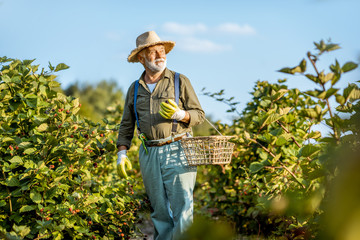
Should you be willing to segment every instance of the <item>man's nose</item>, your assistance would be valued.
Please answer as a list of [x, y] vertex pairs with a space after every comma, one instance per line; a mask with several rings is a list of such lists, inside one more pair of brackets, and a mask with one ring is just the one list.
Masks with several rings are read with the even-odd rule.
[[165, 53], [161, 52], [157, 52], [157, 58], [165, 58], [166, 54], [165, 56]]

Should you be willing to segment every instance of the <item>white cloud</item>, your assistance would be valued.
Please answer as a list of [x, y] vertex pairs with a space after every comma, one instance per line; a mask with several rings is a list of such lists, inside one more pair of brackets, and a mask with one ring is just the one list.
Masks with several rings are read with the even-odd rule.
[[254, 35], [256, 32], [254, 28], [247, 24], [241, 25], [240, 25], [236, 23], [226, 23], [219, 25], [216, 29], [221, 32], [231, 33], [235, 34], [244, 35]]
[[185, 38], [176, 42], [179, 48], [185, 50], [185, 51], [198, 52], [218, 52], [223, 51], [230, 50], [233, 48], [229, 45], [224, 45], [215, 43], [209, 40], [204, 39], [200, 39], [191, 37], [187, 38]]
[[169, 33], [174, 33], [180, 35], [193, 35], [197, 33], [201, 33], [218, 32], [233, 34], [242, 35], [252, 35], [256, 34], [256, 30], [251, 26], [249, 24], [245, 24], [241, 25], [237, 23], [234, 23], [230, 22], [221, 24], [215, 27], [209, 27], [204, 24], [200, 23], [194, 24], [182, 24], [174, 22], [166, 22], [168, 23], [164, 23], [162, 27], [164, 31], [168, 32]]
[[205, 32], [208, 30], [207, 26], [201, 23], [194, 24], [190, 24], [186, 25], [187, 24], [181, 24], [173, 22], [168, 22], [163, 25], [163, 28], [166, 32], [179, 34], [180, 35], [190, 35], [201, 32]]
[[[223, 36], [220, 34], [245, 35], [252, 35], [256, 34], [256, 30], [254, 28], [247, 24], [240, 25], [240, 24], [228, 22], [229, 23], [224, 23], [214, 26], [208, 26], [202, 23], [192, 24], [183, 24], [175, 22], [167, 22], [162, 25], [162, 30], [168, 34], [168, 39], [176, 39], [177, 45], [179, 48], [185, 51], [196, 52], [218, 52], [227, 51], [233, 49], [231, 43], [224, 44], [220, 44], [215, 42], [210, 39], [214, 34], [218, 36]], [[201, 35], [202, 39], [195, 37]]]

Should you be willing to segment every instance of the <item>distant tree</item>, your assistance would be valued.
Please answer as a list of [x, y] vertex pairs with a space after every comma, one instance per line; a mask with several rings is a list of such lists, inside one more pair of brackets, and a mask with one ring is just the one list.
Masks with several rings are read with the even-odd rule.
[[[85, 84], [81, 85], [77, 82], [64, 89], [64, 94], [75, 97], [80, 98], [80, 102], [82, 106], [79, 114], [95, 122], [101, 122], [102, 120], [108, 112], [108, 108], [113, 108], [120, 105], [121, 110], [124, 104], [124, 96], [123, 91], [119, 88], [114, 80], [106, 81], [108, 80], [103, 80], [98, 83], [94, 85]], [[118, 112], [119, 116], [123, 113], [122, 112]]]

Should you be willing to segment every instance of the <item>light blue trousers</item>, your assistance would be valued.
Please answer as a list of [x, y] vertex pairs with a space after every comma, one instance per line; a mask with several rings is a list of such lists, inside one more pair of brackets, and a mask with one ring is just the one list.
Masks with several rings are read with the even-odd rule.
[[196, 167], [188, 165], [185, 156], [184, 152], [179, 141], [159, 147], [147, 147], [148, 153], [147, 155], [141, 144], [139, 152], [140, 167], [146, 192], [150, 200], [151, 205], [154, 211], [150, 214], [155, 229], [154, 236], [154, 240], [168, 240], [175, 239], [183, 233], [193, 220], [193, 190], [195, 185], [197, 169]]

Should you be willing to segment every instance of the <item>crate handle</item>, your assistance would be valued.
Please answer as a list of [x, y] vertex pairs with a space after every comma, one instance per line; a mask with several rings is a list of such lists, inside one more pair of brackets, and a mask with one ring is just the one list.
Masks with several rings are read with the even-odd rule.
[[205, 117], [204, 117], [207, 122], [216, 130], [219, 135], [223, 136], [213, 124]]

